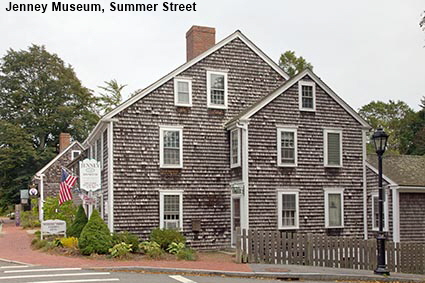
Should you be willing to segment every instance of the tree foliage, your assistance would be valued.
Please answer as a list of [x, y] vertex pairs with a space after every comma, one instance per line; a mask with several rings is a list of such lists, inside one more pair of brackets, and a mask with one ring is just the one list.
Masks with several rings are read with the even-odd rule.
[[67, 230], [67, 235], [70, 237], [74, 237], [79, 238], [83, 229], [87, 223], [88, 221], [86, 214], [82, 205], [81, 204], [78, 208], [75, 218], [73, 222]]
[[400, 130], [400, 139], [401, 145], [400, 149], [403, 154], [421, 155], [425, 155], [425, 110], [424, 108], [418, 112], [409, 114], [405, 119], [404, 124]]
[[280, 56], [279, 61], [279, 66], [291, 77], [295, 76], [298, 73], [307, 68], [313, 69], [313, 68], [312, 64], [308, 62], [302, 57], [298, 57], [296, 56], [294, 51], [292, 51], [288, 50]]
[[16, 51], [10, 48], [0, 60], [0, 154], [2, 158], [0, 162], [0, 170], [2, 174], [0, 181], [0, 203], [15, 203], [19, 189], [26, 189], [31, 176], [55, 156], [57, 152], [58, 137], [61, 132], [68, 132], [77, 140], [83, 140], [98, 120], [95, 110], [96, 98], [89, 89], [83, 87], [71, 66], [66, 64], [55, 54], [49, 53], [44, 46], [31, 45], [27, 50]]
[[101, 218], [97, 210], [94, 210], [88, 222], [85, 226], [81, 233], [79, 241], [79, 249], [83, 255], [90, 255], [94, 253], [101, 254], [106, 254], [112, 246], [112, 238], [108, 228], [104, 221]]
[[103, 92], [100, 93], [100, 96], [98, 100], [99, 114], [103, 114], [109, 112], [116, 107], [122, 102], [122, 89], [128, 85], [121, 85], [114, 79], [113, 79], [109, 81], [105, 81], [105, 86], [98, 86]]
[[44, 220], [53, 220], [57, 219], [66, 221], [66, 227], [70, 227], [74, 221], [77, 210], [77, 208], [72, 201], [67, 201], [60, 205], [59, 204], [59, 196], [55, 197], [47, 197], [43, 206], [44, 216]]

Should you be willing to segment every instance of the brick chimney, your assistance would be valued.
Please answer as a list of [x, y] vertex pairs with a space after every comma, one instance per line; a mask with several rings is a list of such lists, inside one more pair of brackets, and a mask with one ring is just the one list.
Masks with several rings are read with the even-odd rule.
[[187, 54], [187, 62], [209, 49], [215, 45], [215, 28], [198, 26], [192, 26], [186, 34]]
[[59, 136], [59, 152], [61, 152], [67, 148], [70, 144], [70, 141], [71, 137], [69, 133], [60, 133]]

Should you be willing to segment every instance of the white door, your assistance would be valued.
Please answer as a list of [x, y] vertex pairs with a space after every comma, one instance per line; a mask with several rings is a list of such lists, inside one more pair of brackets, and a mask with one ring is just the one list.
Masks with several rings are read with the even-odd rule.
[[241, 227], [241, 199], [238, 195], [238, 197], [232, 197], [231, 208], [231, 214], [232, 212], [231, 221], [232, 229], [231, 231], [232, 245], [235, 245], [236, 241], [236, 229]]

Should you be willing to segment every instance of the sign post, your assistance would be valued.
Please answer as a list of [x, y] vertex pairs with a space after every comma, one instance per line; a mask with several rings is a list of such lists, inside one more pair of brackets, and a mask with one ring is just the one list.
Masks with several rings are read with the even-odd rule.
[[[88, 192], [88, 196], [91, 198], [94, 191], [101, 189], [101, 177], [100, 162], [93, 159], [86, 159], [79, 162], [80, 168], [80, 188]], [[91, 214], [93, 209], [93, 205], [92, 201], [89, 205], [88, 218]]]

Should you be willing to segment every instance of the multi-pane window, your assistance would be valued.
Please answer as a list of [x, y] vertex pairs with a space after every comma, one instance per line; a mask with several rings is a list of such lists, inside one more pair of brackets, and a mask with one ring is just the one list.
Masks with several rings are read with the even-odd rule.
[[331, 167], [338, 167], [342, 166], [342, 130], [324, 130], [324, 165]]
[[306, 81], [300, 81], [299, 84], [299, 104], [300, 110], [313, 111], [314, 111], [316, 107], [315, 105], [316, 99], [315, 100], [316, 93], [315, 84], [314, 82]]
[[235, 129], [230, 132], [230, 155], [231, 155], [230, 159], [231, 163], [231, 168], [236, 167], [241, 165], [240, 159], [240, 131], [239, 129]]
[[227, 108], [227, 73], [213, 72], [207, 71], [207, 82], [208, 108]]
[[299, 213], [298, 202], [298, 191], [278, 191], [278, 229], [298, 229], [298, 217]]
[[71, 156], [72, 160], [73, 160], [78, 157], [81, 153], [82, 152], [78, 150], [74, 150], [71, 152]]
[[174, 81], [174, 85], [175, 89], [174, 88], [175, 96], [175, 105], [178, 106], [191, 106], [192, 104], [192, 85], [191, 80], [185, 79], [177, 79], [177, 77]]
[[277, 128], [277, 140], [278, 162], [278, 166], [297, 166], [297, 128]]
[[160, 167], [177, 168], [181, 168], [183, 163], [182, 160], [182, 127], [164, 127], [160, 129]]
[[334, 188], [325, 189], [325, 228], [340, 228], [344, 226], [344, 206], [343, 193], [343, 189]]
[[[372, 197], [372, 229], [374, 230], [378, 230], [379, 228], [379, 199], [378, 194], [373, 194]], [[387, 221], [388, 206], [387, 202], [384, 200], [386, 199], [384, 196], [383, 211], [383, 228], [384, 230], [388, 230], [388, 219]]]
[[179, 230], [182, 229], [182, 210], [183, 212], [182, 203], [182, 191], [160, 191], [160, 228], [171, 229], [175, 229]]

